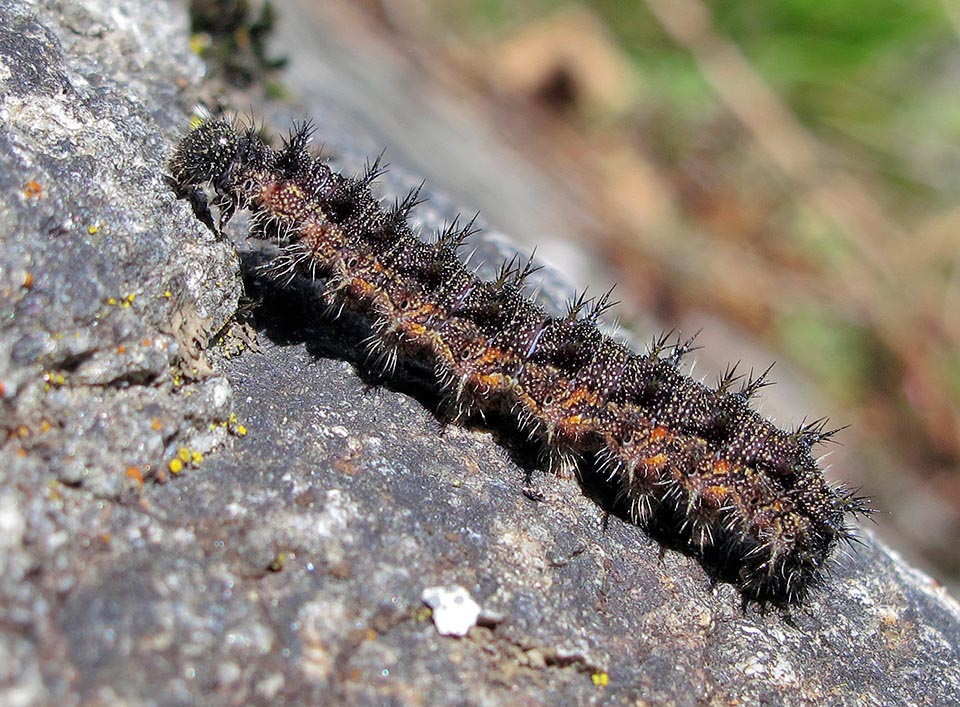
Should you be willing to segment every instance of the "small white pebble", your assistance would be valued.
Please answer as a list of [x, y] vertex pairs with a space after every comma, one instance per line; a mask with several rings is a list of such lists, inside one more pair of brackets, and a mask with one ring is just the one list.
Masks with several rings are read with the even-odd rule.
[[481, 612], [480, 607], [464, 587], [457, 585], [426, 588], [421, 595], [421, 600], [432, 609], [432, 617], [438, 633], [449, 636], [465, 636], [472, 627], [476, 625]]

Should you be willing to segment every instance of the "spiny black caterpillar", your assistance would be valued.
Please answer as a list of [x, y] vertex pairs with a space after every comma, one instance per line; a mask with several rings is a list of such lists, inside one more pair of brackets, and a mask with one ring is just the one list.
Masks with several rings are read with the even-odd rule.
[[[574, 299], [564, 316], [553, 317], [523, 294], [523, 283], [535, 268], [528, 262], [507, 261], [493, 281], [484, 281], [461, 263], [456, 253], [474, 231], [472, 222], [462, 227], [455, 222], [428, 244], [415, 236], [406, 219], [419, 200], [415, 191], [389, 209], [371, 195], [371, 184], [382, 170], [378, 159], [357, 179], [341, 175], [306, 150], [313, 130], [309, 124], [296, 125], [279, 150], [269, 146], [254, 129], [210, 117], [182, 138], [170, 163], [171, 181], [180, 197], [189, 199], [200, 219], [217, 232], [239, 208], [252, 211], [252, 231], [277, 240], [282, 254], [271, 264], [275, 273], [325, 278], [324, 299], [337, 309], [349, 308], [369, 318], [375, 349], [389, 368], [400, 354], [429, 362], [451, 403], [462, 411], [505, 411], [555, 458], [595, 465], [629, 507], [640, 526], [666, 528], [693, 553], [720, 558], [734, 569], [743, 596], [785, 606], [801, 602], [822, 577], [837, 544], [856, 540], [846, 515], [872, 512], [867, 502], [848, 489], [828, 484], [811, 450], [832, 437], [823, 420], [782, 431], [749, 407], [749, 400], [766, 382], [766, 374], [741, 382], [733, 366], [713, 389], [679, 372], [680, 362], [693, 344], [662, 337], [641, 355], [600, 332], [597, 320], [610, 305], [607, 297]], [[220, 221], [215, 225], [202, 185], [211, 185]]]

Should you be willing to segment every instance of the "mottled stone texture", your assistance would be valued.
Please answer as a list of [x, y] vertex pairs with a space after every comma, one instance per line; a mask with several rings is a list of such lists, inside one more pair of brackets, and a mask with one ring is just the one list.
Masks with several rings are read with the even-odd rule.
[[[230, 244], [216, 241], [162, 182], [163, 167], [190, 106], [182, 91], [200, 80], [201, 66], [187, 50], [187, 19], [180, 4], [135, 2], [20, 3], [0, 1], [0, 417], [0, 704], [733, 704], [948, 705], [960, 699], [960, 614], [955, 603], [869, 538], [852, 558], [841, 559], [826, 589], [789, 617], [742, 604], [731, 584], [716, 585], [697, 561], [660, 546], [617, 515], [609, 518], [575, 480], [544, 476], [504, 427], [444, 426], [422, 372], [410, 371], [385, 382], [370, 378], [362, 351], [362, 324], [325, 319], [313, 289], [303, 283], [284, 293], [250, 272], [259, 254], [236, 258]], [[483, 608], [484, 622], [461, 639], [439, 636], [419, 598], [425, 587], [464, 585]], [[232, 357], [238, 326], [222, 345], [216, 334], [235, 310], [245, 269], [257, 347]], [[321, 139], [351, 167], [363, 164], [348, 123], [325, 120]], [[382, 187], [390, 199], [416, 181], [396, 172]], [[418, 214], [426, 227], [435, 227], [452, 213], [435, 205]], [[186, 472], [172, 479], [168, 467], [182, 447], [189, 451]], [[230, 413], [246, 427], [246, 437], [228, 437]], [[545, 290], [556, 302], [568, 294], [552, 281]]]

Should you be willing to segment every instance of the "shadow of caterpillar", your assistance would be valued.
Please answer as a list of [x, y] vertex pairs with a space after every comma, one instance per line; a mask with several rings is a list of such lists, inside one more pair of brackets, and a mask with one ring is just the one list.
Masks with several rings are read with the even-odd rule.
[[[745, 598], [785, 606], [800, 603], [821, 579], [838, 544], [857, 540], [846, 516], [871, 512], [866, 500], [827, 482], [810, 450], [833, 435], [822, 420], [781, 431], [749, 406], [750, 397], [765, 384], [766, 374], [740, 382], [733, 366], [712, 389], [680, 372], [679, 364], [693, 343], [662, 337], [641, 355], [602, 333], [597, 325], [610, 296], [574, 299], [564, 316], [552, 317], [523, 293], [523, 283], [535, 269], [531, 263], [505, 262], [494, 280], [482, 280], [462, 263], [456, 253], [475, 229], [453, 223], [430, 244], [416, 238], [406, 219], [418, 202], [416, 191], [389, 209], [371, 195], [370, 185], [381, 172], [379, 159], [356, 179], [339, 174], [306, 150], [313, 128], [296, 124], [280, 150], [269, 147], [254, 129], [211, 117], [184, 136], [170, 162], [171, 182], [180, 197], [189, 199], [198, 217], [216, 233], [238, 209], [250, 209], [252, 232], [278, 241], [282, 254], [269, 265], [273, 275], [288, 279], [297, 273], [325, 279], [324, 300], [337, 311], [346, 307], [363, 315], [371, 325], [370, 348], [383, 368], [392, 371], [400, 354], [422, 361], [434, 370], [441, 389], [458, 416], [487, 411], [509, 416], [543, 449], [552, 466], [564, 469], [588, 459], [614, 494], [624, 502], [638, 525], [668, 532], [673, 542], [712, 565], [720, 557]], [[210, 184], [220, 222], [215, 222], [204, 190]]]

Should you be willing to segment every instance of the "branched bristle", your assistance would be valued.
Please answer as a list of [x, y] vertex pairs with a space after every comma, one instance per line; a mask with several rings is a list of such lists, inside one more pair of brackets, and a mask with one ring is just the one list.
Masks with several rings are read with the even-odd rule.
[[726, 394], [735, 383], [743, 379], [743, 374], [737, 374], [737, 369], [740, 364], [740, 360], [732, 365], [728, 364], [724, 372], [719, 376], [716, 388], [716, 392], [720, 394]]
[[773, 381], [768, 381], [767, 377], [775, 364], [772, 363], [758, 376], [754, 378], [752, 369], [747, 382], [741, 387], [738, 393], [746, 399], [751, 399], [763, 388], [773, 385]]
[[387, 173], [389, 169], [389, 165], [383, 161], [385, 152], [381, 152], [372, 163], [367, 160], [363, 174], [357, 179], [363, 186], [368, 188], [381, 176]]

